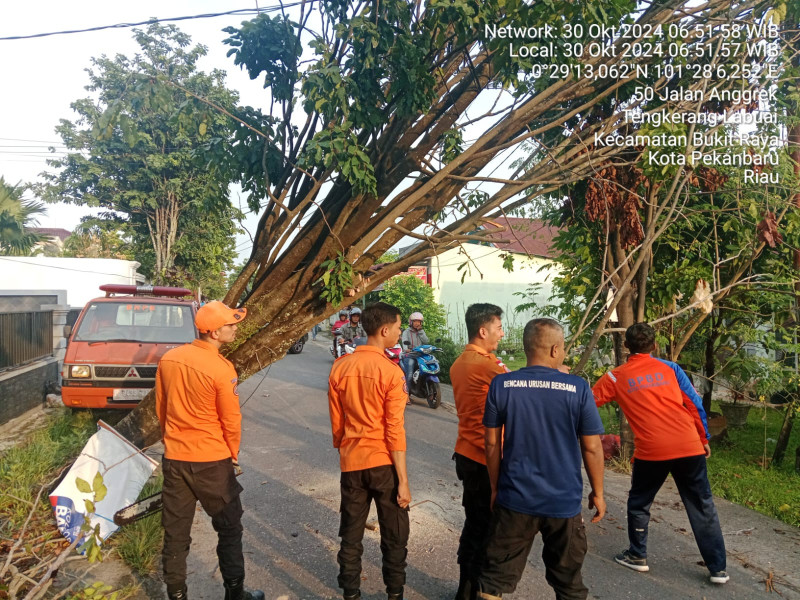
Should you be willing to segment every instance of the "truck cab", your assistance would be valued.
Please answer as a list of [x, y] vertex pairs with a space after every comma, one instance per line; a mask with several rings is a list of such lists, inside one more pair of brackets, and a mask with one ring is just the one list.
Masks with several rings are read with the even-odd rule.
[[99, 288], [107, 294], [89, 301], [83, 309], [69, 335], [62, 373], [62, 400], [67, 407], [131, 409], [135, 407], [154, 386], [158, 361], [168, 350], [193, 341], [198, 335], [193, 321], [198, 306], [191, 296], [191, 290], [181, 288], [124, 285], [104, 285]]

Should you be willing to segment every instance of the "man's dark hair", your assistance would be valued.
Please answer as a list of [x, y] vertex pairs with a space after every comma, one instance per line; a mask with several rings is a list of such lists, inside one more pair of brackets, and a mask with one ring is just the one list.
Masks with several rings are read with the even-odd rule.
[[655, 330], [649, 325], [645, 323], [636, 323], [628, 328], [625, 333], [625, 341], [628, 348], [632, 354], [643, 353], [649, 353], [655, 348]]
[[361, 324], [368, 336], [376, 335], [382, 326], [394, 324], [401, 313], [400, 309], [392, 305], [382, 302], [377, 302], [366, 306], [361, 315]]
[[495, 317], [502, 318], [503, 310], [498, 306], [487, 303], [477, 303], [469, 306], [466, 311], [465, 318], [468, 339], [472, 339], [478, 336], [480, 328], [491, 322]]
[[538, 318], [530, 321], [526, 324], [523, 334], [523, 348], [527, 357], [532, 356], [535, 350], [547, 350], [544, 343], [545, 334], [546, 330], [555, 330], [560, 331], [563, 335], [563, 328], [556, 320], [549, 318]]

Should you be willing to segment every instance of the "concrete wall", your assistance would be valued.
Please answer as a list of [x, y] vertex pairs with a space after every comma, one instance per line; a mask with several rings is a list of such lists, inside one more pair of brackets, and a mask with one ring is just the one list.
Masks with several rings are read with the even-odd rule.
[[[41, 289], [24, 289], [6, 290], [0, 289], [0, 313], [27, 312], [42, 310], [42, 305], [47, 305], [52, 304], [63, 305], [67, 304], [67, 290]], [[5, 282], [6, 286], [11, 282]]]
[[65, 324], [74, 325], [81, 309], [72, 309], [66, 304], [67, 290], [0, 290], [0, 313], [39, 311], [51, 311], [53, 315], [53, 355], [58, 361], [57, 378], [59, 385], [61, 380], [60, 373], [66, 349], [67, 339], [65, 335]]
[[59, 367], [57, 358], [48, 358], [30, 364], [23, 367], [0, 373], [0, 423], [4, 423], [43, 403], [47, 392], [47, 386], [48, 382], [57, 383], [59, 376]]
[[[534, 302], [543, 307], [551, 303], [549, 298], [552, 293], [552, 278], [557, 272], [554, 262], [544, 257], [529, 257], [523, 254], [515, 254], [514, 269], [511, 273], [503, 268], [502, 251], [492, 247], [466, 243], [463, 247], [469, 254], [468, 258], [460, 249], [453, 249], [431, 259], [432, 285], [435, 300], [443, 305], [447, 313], [448, 327], [455, 341], [466, 342], [466, 328], [464, 322], [464, 313], [470, 304], [481, 302], [496, 304], [504, 310], [503, 322], [506, 329], [523, 326], [531, 317], [544, 316], [539, 310], [528, 310], [521, 313], [515, 313], [516, 306], [532, 301], [514, 294], [527, 292], [531, 284], [538, 284]], [[466, 272], [463, 284], [460, 278]], [[464, 263], [468, 264], [458, 270]]]
[[135, 284], [144, 282], [144, 277], [137, 273], [140, 262], [112, 259], [41, 257], [8, 257], [0, 256], [0, 286], [7, 292], [60, 289], [66, 291], [66, 298], [49, 303], [82, 308], [90, 299], [104, 295], [98, 288], [103, 284]]

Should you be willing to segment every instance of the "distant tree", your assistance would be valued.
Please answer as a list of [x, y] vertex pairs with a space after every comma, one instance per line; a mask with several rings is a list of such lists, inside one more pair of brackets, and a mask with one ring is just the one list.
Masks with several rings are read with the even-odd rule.
[[386, 282], [380, 294], [381, 300], [395, 306], [400, 309], [402, 314], [403, 326], [407, 326], [409, 315], [414, 312], [421, 312], [424, 317], [424, 328], [428, 334], [440, 334], [446, 332], [446, 318], [444, 306], [435, 302], [432, 288], [413, 275], [398, 275]]
[[382, 264], [391, 263], [399, 259], [399, 252], [394, 250], [389, 250], [381, 256], [375, 261], [375, 264]]
[[130, 236], [125, 222], [121, 219], [115, 220], [110, 218], [100, 219], [91, 217], [85, 218], [82, 222], [64, 242], [63, 256], [81, 258], [100, 258], [133, 259], [133, 252]]
[[36, 244], [45, 241], [44, 237], [30, 230], [30, 226], [36, 226], [36, 217], [46, 212], [43, 203], [23, 199], [24, 188], [21, 184], [12, 185], [6, 182], [4, 178], [0, 175], [0, 254], [22, 256], [28, 255]]
[[105, 208], [107, 212], [96, 220], [125, 221], [137, 260], [142, 263], [142, 271], [159, 283], [171, 283], [176, 267], [194, 281], [207, 281], [228, 268], [233, 257], [234, 219], [240, 217], [227, 198], [230, 179], [218, 170], [210, 170], [196, 151], [211, 138], [227, 138], [231, 132], [231, 119], [215, 107], [229, 110], [238, 101], [238, 95], [224, 86], [224, 73], [217, 70], [207, 74], [197, 70], [197, 61], [208, 52], [204, 46], [189, 47], [191, 38], [174, 27], [151, 23], [145, 31], [135, 30], [134, 36], [142, 51], [131, 58], [123, 56], [93, 58], [88, 89], [95, 97], [78, 100], [71, 105], [79, 116], [75, 122], [63, 120], [56, 130], [71, 153], [48, 163], [61, 170], [58, 174], [44, 174], [48, 184], [41, 186], [42, 197], [49, 202], [63, 202]]

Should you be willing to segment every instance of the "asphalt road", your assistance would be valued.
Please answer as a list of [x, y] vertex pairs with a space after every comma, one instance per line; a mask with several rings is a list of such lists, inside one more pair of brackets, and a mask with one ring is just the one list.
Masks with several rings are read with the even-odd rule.
[[[337, 580], [339, 481], [338, 455], [332, 447], [326, 395], [327, 378], [332, 361], [323, 337], [317, 342], [309, 342], [301, 355], [291, 355], [241, 384], [239, 392], [243, 401], [243, 440], [240, 461], [243, 467], [244, 538], [248, 586], [261, 588], [270, 600], [340, 598]], [[673, 485], [669, 481], [655, 502], [650, 533], [650, 573], [638, 574], [613, 563], [613, 555], [627, 546], [624, 509], [629, 479], [622, 474], [606, 473], [606, 496], [609, 507], [607, 518], [597, 525], [587, 524], [589, 551], [582, 571], [591, 598], [759, 599], [777, 597], [765, 589], [770, 571], [781, 598], [800, 598], [800, 531], [724, 501], [717, 502], [728, 547], [730, 582], [723, 587], [710, 584]], [[413, 501], [405, 599], [453, 599], [459, 577], [455, 554], [463, 518], [460, 487], [451, 458], [457, 429], [457, 418], [445, 394], [445, 405], [433, 411], [420, 399], [407, 409], [408, 467]], [[189, 592], [192, 600], [222, 599], [222, 587], [215, 553], [216, 535], [203, 511], [198, 508], [189, 563]], [[380, 572], [379, 535], [373, 508], [364, 542], [362, 594], [365, 599], [386, 598]], [[545, 580], [540, 557], [541, 543], [537, 540], [517, 592], [504, 597], [519, 599], [555, 597]], [[583, 510], [587, 523], [591, 513]]]

